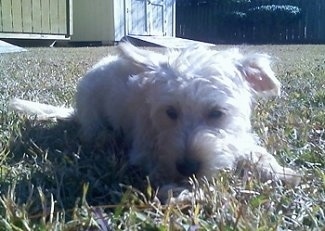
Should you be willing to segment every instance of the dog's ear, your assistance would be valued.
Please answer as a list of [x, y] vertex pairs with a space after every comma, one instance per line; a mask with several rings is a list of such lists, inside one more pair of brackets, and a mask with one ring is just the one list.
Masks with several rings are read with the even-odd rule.
[[157, 69], [158, 67], [167, 62], [167, 57], [162, 54], [156, 53], [156, 52], [138, 48], [132, 45], [131, 43], [127, 42], [123, 42], [119, 44], [119, 49], [121, 52], [121, 56], [122, 56], [126, 59], [140, 68], [144, 71]]
[[267, 96], [276, 96], [280, 95], [280, 91], [281, 85], [279, 81], [275, 76], [270, 66], [271, 60], [269, 56], [264, 54], [253, 54], [244, 57], [241, 61], [241, 65], [240, 69], [244, 76], [246, 80], [252, 88], [258, 95]]

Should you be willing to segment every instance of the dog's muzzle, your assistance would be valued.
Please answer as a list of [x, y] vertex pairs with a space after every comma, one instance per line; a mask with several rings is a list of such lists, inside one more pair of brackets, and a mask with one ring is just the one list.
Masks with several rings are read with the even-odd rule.
[[201, 165], [202, 164], [198, 161], [194, 159], [189, 158], [185, 158], [176, 162], [176, 168], [179, 173], [184, 176], [187, 177], [197, 174], [199, 172]]

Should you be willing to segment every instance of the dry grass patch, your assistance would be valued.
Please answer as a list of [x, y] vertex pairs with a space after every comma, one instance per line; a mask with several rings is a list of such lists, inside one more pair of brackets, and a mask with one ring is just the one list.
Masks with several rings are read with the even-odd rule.
[[7, 103], [10, 98], [19, 97], [57, 105], [73, 105], [73, 97], [77, 80], [87, 69], [102, 57], [115, 52], [115, 47], [85, 48], [33, 48], [23, 53], [5, 54], [0, 57], [0, 198], [0, 230], [322, 230], [325, 226], [325, 84], [325, 46], [307, 46], [241, 46], [245, 50], [264, 51], [276, 57], [275, 68], [283, 84], [283, 94], [281, 98], [268, 101], [260, 101], [254, 116], [254, 126], [262, 141], [281, 162], [301, 172], [303, 176], [301, 185], [294, 189], [272, 182], [260, 183], [253, 173], [248, 173], [242, 178], [230, 171], [221, 171], [212, 182], [205, 182], [199, 185], [194, 179], [192, 183], [195, 196], [192, 201], [180, 204], [170, 203], [163, 206], [155, 196], [155, 189], [151, 188], [149, 181], [140, 169], [131, 168], [126, 164], [125, 147], [122, 134], [113, 134], [110, 130], [103, 134], [103, 140], [98, 140], [98, 149], [91, 149], [80, 144], [78, 137], [78, 125], [70, 122], [38, 122], [7, 111]]

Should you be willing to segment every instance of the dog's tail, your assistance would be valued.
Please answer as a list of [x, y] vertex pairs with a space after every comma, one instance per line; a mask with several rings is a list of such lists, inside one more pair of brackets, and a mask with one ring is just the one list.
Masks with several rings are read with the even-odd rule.
[[9, 109], [26, 114], [36, 116], [38, 120], [66, 120], [73, 119], [74, 117], [75, 111], [73, 108], [59, 107], [46, 104], [19, 99], [15, 98], [15, 99], [11, 100], [9, 104]]

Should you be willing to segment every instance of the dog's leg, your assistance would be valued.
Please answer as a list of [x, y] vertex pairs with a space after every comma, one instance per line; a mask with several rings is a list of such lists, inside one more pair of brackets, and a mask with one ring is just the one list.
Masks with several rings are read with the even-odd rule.
[[101, 121], [97, 116], [81, 117], [78, 113], [78, 122], [79, 122], [81, 126], [80, 133], [80, 140], [81, 138], [82, 142], [87, 143], [89, 144], [93, 142], [98, 134], [103, 130], [103, 126], [100, 121]]
[[131, 148], [129, 152], [130, 163], [134, 165], [138, 165], [143, 166], [151, 173], [151, 168], [155, 165], [154, 146], [153, 142], [154, 138], [151, 129], [148, 129], [148, 125], [150, 122], [146, 114], [136, 116], [135, 121], [135, 125], [133, 131], [129, 131], [132, 133], [128, 141], [131, 142]]
[[298, 185], [301, 179], [301, 176], [293, 170], [292, 169], [281, 166], [277, 161], [274, 156], [267, 152], [264, 148], [260, 147], [257, 147], [250, 155], [250, 162], [255, 164], [256, 168], [259, 173], [262, 180], [264, 181], [272, 179], [277, 179], [293, 187]]

